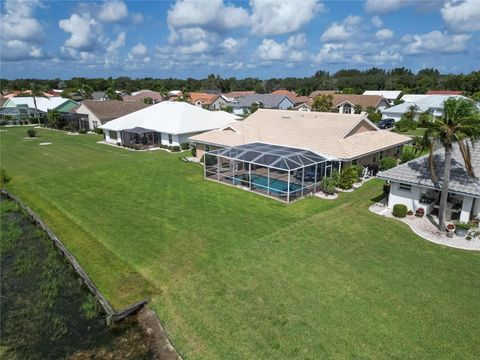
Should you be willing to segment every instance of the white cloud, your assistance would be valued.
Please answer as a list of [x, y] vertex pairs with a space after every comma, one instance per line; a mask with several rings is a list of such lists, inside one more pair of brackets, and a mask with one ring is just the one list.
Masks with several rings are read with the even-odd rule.
[[453, 30], [462, 32], [463, 31], [467, 32], [474, 31], [480, 31], [480, 2], [477, 0], [467, 0], [463, 1], [451, 1], [445, 4], [441, 11], [443, 19], [449, 28]]
[[388, 62], [392, 63], [396, 63], [400, 62], [404, 59], [403, 58], [401, 54], [395, 51], [387, 50], [381, 50], [379, 54], [372, 55], [372, 59], [374, 63], [379, 64], [383, 64]]
[[344, 51], [344, 44], [332, 43], [324, 43], [318, 54], [314, 58], [315, 63], [344, 63], [348, 62], [346, 55]]
[[131, 16], [131, 20], [133, 24], [139, 24], [143, 22], [144, 20], [144, 18], [142, 14], [140, 13], [132, 13]]
[[70, 34], [70, 38], [65, 41], [65, 46], [70, 47], [76, 49], [88, 51], [93, 49], [95, 47], [96, 39], [96, 34], [93, 28], [97, 23], [96, 20], [92, 19], [89, 14], [83, 14], [80, 16], [75, 13], [70, 16], [70, 19], [64, 19], [59, 21], [59, 27], [66, 32]]
[[107, 1], [102, 4], [100, 11], [98, 14], [98, 19], [103, 22], [116, 22], [125, 19], [128, 15], [128, 10], [126, 5], [123, 1], [115, 0], [110, 0], [112, 1]]
[[427, 53], [453, 53], [465, 51], [467, 47], [467, 43], [472, 36], [468, 34], [449, 34], [445, 32], [433, 31], [426, 34], [407, 35], [402, 38], [402, 42], [410, 42], [404, 49], [404, 53], [409, 55]]
[[177, 47], [178, 52], [181, 54], [196, 54], [205, 52], [209, 49], [209, 45], [206, 41], [202, 40], [195, 43], [188, 45], [182, 45]]
[[257, 53], [260, 59], [264, 61], [274, 61], [283, 60], [286, 55], [287, 51], [287, 46], [282, 43], [278, 43], [272, 39], [264, 39], [258, 48]]
[[231, 29], [242, 26], [247, 26], [249, 23], [249, 17], [247, 11], [241, 7], [236, 7], [232, 5], [225, 6], [222, 0], [210, 0], [208, 3], [194, 0], [178, 0], [167, 13], [167, 20], [169, 25], [175, 28], [182, 27], [204, 27], [208, 29], [219, 30]]
[[286, 60], [294, 62], [299, 62], [305, 60], [308, 56], [308, 52], [301, 50], [306, 44], [305, 34], [297, 34], [289, 37], [286, 43], [279, 43], [272, 39], [264, 39], [257, 49], [257, 55], [261, 61], [275, 61]]
[[409, 0], [367, 0], [365, 3], [365, 8], [367, 12], [372, 13], [386, 13], [394, 11], [399, 9], [409, 4]]
[[374, 16], [371, 21], [374, 26], [378, 28], [379, 28], [383, 26], [383, 22], [378, 16]]
[[221, 44], [221, 46], [229, 52], [233, 53], [237, 51], [239, 47], [239, 41], [231, 37], [227, 37]]
[[342, 42], [350, 39], [360, 33], [358, 27], [362, 21], [361, 17], [357, 16], [349, 16], [341, 22], [333, 22], [321, 36], [321, 40], [324, 42]]
[[395, 32], [389, 29], [385, 28], [378, 31], [377, 31], [375, 35], [377, 39], [382, 40], [390, 39], [393, 38]]
[[108, 46], [107, 47], [105, 57], [105, 66], [108, 67], [112, 65], [118, 64], [120, 60], [119, 53], [120, 48], [122, 48], [125, 44], [126, 37], [126, 33], [124, 32], [120, 32], [122, 33], [119, 33], [116, 39], [110, 42]]
[[303, 26], [312, 20], [316, 13], [324, 10], [324, 4], [316, 0], [304, 0], [300, 3], [293, 1], [263, 0], [250, 0], [250, 4], [253, 13], [251, 19], [252, 33], [258, 35], [279, 35], [297, 31]]
[[148, 51], [147, 47], [142, 43], [140, 41], [138, 44], [131, 48], [130, 53], [131, 54], [134, 56], [138, 57], [147, 55]]
[[8, 60], [35, 58], [41, 57], [43, 53], [38, 45], [44, 42], [45, 38], [44, 30], [42, 25], [33, 15], [35, 10], [43, 4], [39, 1], [22, 2], [11, 0], [4, 1], [4, 10], [0, 16], [1, 59]]

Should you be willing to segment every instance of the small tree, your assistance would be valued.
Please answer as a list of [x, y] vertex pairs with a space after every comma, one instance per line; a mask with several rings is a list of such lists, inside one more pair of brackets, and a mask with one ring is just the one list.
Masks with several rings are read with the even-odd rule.
[[380, 171], [384, 171], [395, 167], [397, 166], [397, 161], [395, 158], [391, 157], [385, 157], [379, 161], [379, 169]]
[[357, 105], [354, 106], [354, 112], [355, 114], [359, 114], [361, 113], [363, 109], [362, 106], [357, 104]]
[[27, 129], [27, 133], [28, 137], [32, 138], [35, 137], [36, 137], [37, 132], [33, 129], [29, 129], [28, 131]]
[[314, 98], [312, 105], [312, 110], [322, 112], [331, 112], [333, 109], [333, 96], [329, 94], [327, 95], [320, 95]]

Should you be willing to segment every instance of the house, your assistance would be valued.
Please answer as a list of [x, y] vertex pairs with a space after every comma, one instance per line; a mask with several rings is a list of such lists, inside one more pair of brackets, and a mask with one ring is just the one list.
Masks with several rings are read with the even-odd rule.
[[318, 90], [314, 91], [308, 96], [313, 99], [314, 98], [321, 95], [331, 95], [338, 94], [338, 91], [332, 90]]
[[98, 127], [104, 129], [105, 139], [106, 143], [119, 143], [123, 145], [142, 144], [149, 147], [161, 145], [179, 146], [183, 143], [187, 143], [189, 137], [207, 131], [224, 127], [240, 118], [237, 116], [221, 111], [210, 111], [190, 104], [185, 102], [171, 101], [164, 101], [120, 117], [104, 124]]
[[[438, 182], [432, 182], [428, 155], [418, 158], [389, 170], [377, 173], [377, 177], [390, 182], [390, 190], [388, 200], [388, 206], [391, 210], [395, 204], [402, 204], [414, 212], [419, 208], [423, 208], [426, 214], [437, 213], [440, 200], [445, 160], [444, 149], [440, 148], [434, 152], [434, 161]], [[470, 177], [465, 170], [465, 165], [458, 144], [454, 144], [452, 156], [448, 199], [447, 203], [446, 220], [458, 219], [465, 222], [476, 217], [480, 216], [480, 181], [478, 177], [480, 169], [480, 141], [474, 146], [470, 146], [472, 163], [473, 168], [476, 172], [477, 177]]]
[[401, 93], [401, 91], [397, 90], [367, 90], [365, 91], [364, 91], [363, 95], [375, 95], [380, 96], [388, 100], [388, 101], [390, 105], [394, 105], [395, 99], [396, 101], [399, 97]]
[[350, 115], [335, 113], [305, 112], [283, 110], [259, 109], [243, 121], [230, 124], [223, 128], [196, 135], [189, 138], [196, 147], [196, 156], [204, 162], [204, 175], [206, 179], [241, 187], [286, 202], [290, 202], [317, 191], [322, 178], [331, 174], [333, 170], [340, 170], [348, 164], [370, 165], [387, 156], [397, 157], [401, 155], [403, 144], [410, 142], [410, 137], [379, 129], [363, 115]]
[[[78, 103], [70, 99], [56, 96], [51, 97], [35, 97], [36, 104], [36, 108], [43, 112], [47, 112], [51, 110], [62, 112], [68, 112], [78, 106]], [[12, 97], [7, 100], [2, 107], [15, 107], [19, 105], [23, 105], [31, 108], [35, 108], [33, 97]]]
[[106, 93], [103, 91], [96, 91], [91, 93], [93, 94], [91, 95], [92, 99], [92, 100], [101, 101], [107, 100]]
[[434, 116], [438, 117], [442, 116], [443, 110], [443, 105], [446, 100], [451, 97], [456, 98], [460, 98], [467, 99], [466, 97], [459, 95], [415, 95], [405, 98], [411, 101], [406, 101], [398, 105], [382, 110], [382, 118], [392, 118], [396, 121], [400, 120], [403, 116], [413, 108], [415, 109], [417, 113], [423, 113], [428, 112]]
[[88, 115], [88, 124], [90, 131], [96, 128], [100, 125], [117, 118], [145, 108], [151, 106], [140, 101], [129, 101], [129, 102], [118, 100], [106, 100], [102, 101], [88, 100], [84, 100], [75, 110], [76, 113], [81, 114]]
[[442, 90], [430, 90], [425, 94], [428, 95], [463, 95], [463, 91]]
[[150, 90], [141, 90], [136, 92], [132, 92], [131, 95], [124, 95], [123, 98], [124, 101], [142, 101], [146, 98], [151, 98], [153, 102], [153, 103], [157, 103], [163, 100], [163, 99], [162, 95], [158, 92]]
[[202, 107], [211, 110], [220, 110], [226, 106], [233, 100], [221, 94], [217, 94], [198, 92], [192, 92], [189, 94], [190, 98], [189, 102], [194, 105]]
[[232, 101], [231, 104], [234, 113], [239, 115], [248, 114], [252, 105], [255, 104], [259, 105], [260, 108], [271, 109], [286, 109], [293, 108], [295, 104], [287, 95], [281, 94], [255, 94], [251, 95], [247, 95], [241, 96]]
[[379, 129], [363, 115], [357, 114], [349, 115], [338, 113], [306, 112], [282, 110], [259, 109], [244, 120], [222, 128], [191, 137], [190, 140], [197, 146], [197, 157], [201, 158], [204, 152], [216, 148], [241, 145], [256, 142], [307, 149], [316, 153], [346, 164], [351, 163], [365, 165], [376, 163], [381, 159], [388, 156], [397, 157], [401, 154], [403, 144], [410, 142], [411, 138], [403, 135]]
[[301, 111], [312, 111], [311, 106], [308, 102], [303, 102], [305, 103], [302, 103], [293, 107], [294, 110]]
[[227, 98], [234, 99], [241, 96], [248, 95], [253, 95], [257, 93], [254, 91], [233, 91], [231, 92], [222, 94]]
[[332, 94], [333, 99], [332, 102], [335, 109], [338, 109], [338, 113], [349, 114], [355, 114], [355, 107], [360, 107], [364, 112], [369, 108], [373, 108], [376, 110], [382, 110], [388, 108], [390, 105], [388, 100], [378, 95], [367, 95], [345, 94]]

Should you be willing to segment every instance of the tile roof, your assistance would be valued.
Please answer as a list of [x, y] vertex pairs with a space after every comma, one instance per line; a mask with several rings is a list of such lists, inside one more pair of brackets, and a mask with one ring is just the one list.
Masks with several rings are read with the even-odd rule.
[[246, 107], [250, 107], [253, 103], [260, 102], [262, 103], [264, 108], [268, 109], [277, 108], [280, 103], [287, 97], [294, 105], [294, 101], [290, 100], [289, 96], [282, 94], [253, 94], [251, 95], [246, 95], [239, 97], [235, 99], [237, 103], [232, 103], [233, 107], [238, 108]]
[[463, 91], [442, 90], [431, 90], [426, 93], [428, 95], [462, 95]]
[[417, 111], [421, 112], [425, 112], [431, 109], [439, 109], [443, 108], [443, 103], [449, 98], [466, 98], [460, 95], [423, 95], [425, 96], [411, 98], [414, 101], [406, 101], [398, 105], [389, 108], [382, 111], [382, 113], [388, 114], [389, 113], [399, 114], [403, 114], [410, 110], [410, 106], [417, 106]]
[[363, 109], [367, 109], [369, 107], [377, 107], [382, 100], [386, 100], [388, 105], [388, 100], [378, 95], [368, 95], [346, 94], [333, 94], [333, 103], [334, 107], [337, 107], [346, 101], [355, 105], [360, 105]]
[[337, 93], [337, 91], [333, 90], [315, 90], [317, 91], [313, 91], [309, 96], [311, 98], [313, 98], [320, 95], [332, 95]]
[[101, 101], [89, 100], [85, 100], [82, 104], [86, 107], [102, 122], [111, 120], [131, 113], [145, 108], [149, 106], [141, 101], [132, 101], [110, 100]]
[[211, 105], [219, 96], [219, 94], [215, 94], [200, 92], [189, 92], [190, 98], [189, 102], [193, 104], [200, 102], [204, 105]]
[[222, 94], [225, 96], [229, 98], [235, 98], [244, 95], [252, 95], [257, 93], [254, 91], [233, 91], [228, 93]]
[[[253, 114], [244, 120], [230, 125], [223, 129], [208, 132], [191, 137], [192, 141], [208, 143], [223, 146], [233, 146], [256, 142], [262, 142], [277, 145], [307, 149], [328, 157], [345, 160], [358, 158], [364, 155], [409, 142], [409, 137], [388, 131], [380, 130], [371, 123], [362, 115], [348, 114], [259, 109]], [[349, 135], [351, 131], [361, 125], [372, 130]]]
[[367, 90], [365, 91], [364, 91], [363, 95], [376, 95], [381, 96], [389, 100], [394, 100], [398, 98], [401, 93], [401, 91], [397, 90]]
[[[434, 161], [438, 182], [434, 183], [431, 178], [431, 174], [429, 170], [429, 164], [428, 155], [413, 160], [386, 171], [377, 173], [377, 177], [387, 180], [407, 183], [441, 190], [443, 177], [445, 157], [443, 147], [434, 152]], [[458, 145], [454, 143], [452, 156], [450, 178], [450, 189], [451, 191], [480, 197], [480, 179], [477, 177], [480, 176], [480, 142], [477, 142], [471, 149], [472, 164], [475, 172], [476, 178], [469, 177], [465, 169], [464, 161]]]
[[131, 95], [127, 95], [123, 96], [123, 100], [126, 101], [143, 101], [144, 98], [150, 97], [155, 102], [159, 102], [163, 99], [160, 93], [158, 92], [147, 90], [142, 90]]

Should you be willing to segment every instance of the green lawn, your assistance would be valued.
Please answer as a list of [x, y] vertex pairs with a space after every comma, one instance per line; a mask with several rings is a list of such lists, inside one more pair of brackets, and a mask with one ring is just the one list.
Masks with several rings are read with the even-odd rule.
[[400, 134], [409, 136], [413, 137], [416, 136], [423, 137], [423, 136], [425, 132], [426, 128], [420, 128], [420, 127], [413, 130], [411, 130], [404, 132], [397, 131], [396, 129], [391, 131], [394, 131]]
[[[162, 152], [132, 152], [95, 143], [101, 138], [95, 135], [69, 136], [60, 132], [41, 130], [39, 139], [25, 141], [25, 129], [11, 128], [1, 132], [1, 165], [13, 179], [7, 187], [38, 212], [61, 238], [116, 308], [148, 296], [178, 349], [187, 359], [248, 359], [391, 358], [406, 359], [475, 358], [480, 352], [480, 254], [442, 247], [418, 238], [404, 224], [370, 214], [366, 208], [381, 194], [382, 182], [374, 180], [355, 192], [341, 195], [335, 202], [311, 197], [289, 205], [216, 183], [202, 180], [203, 172], [200, 166], [179, 161], [179, 156]], [[53, 142], [48, 146], [37, 145], [45, 141]]]

